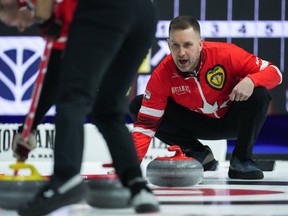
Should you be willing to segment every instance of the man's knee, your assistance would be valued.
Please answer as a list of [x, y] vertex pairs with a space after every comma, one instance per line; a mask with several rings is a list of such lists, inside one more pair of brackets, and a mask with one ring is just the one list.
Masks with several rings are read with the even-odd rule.
[[255, 88], [253, 93], [250, 98], [253, 103], [253, 105], [259, 107], [259, 108], [264, 107], [268, 107], [270, 103], [271, 99], [271, 96], [269, 92], [266, 88], [262, 87], [259, 87]]
[[142, 100], [143, 95], [139, 95], [137, 96], [130, 102], [129, 107], [129, 113], [132, 120], [135, 121], [137, 120], [137, 116], [140, 109], [141, 108]]

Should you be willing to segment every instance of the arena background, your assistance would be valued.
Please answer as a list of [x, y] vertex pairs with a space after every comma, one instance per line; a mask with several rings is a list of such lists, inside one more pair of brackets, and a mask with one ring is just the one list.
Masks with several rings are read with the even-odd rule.
[[[158, 23], [154, 41], [150, 51], [140, 68], [136, 79], [130, 91], [129, 100], [138, 94], [142, 93], [152, 71], [158, 64], [169, 52], [166, 40], [168, 36], [168, 26], [171, 19], [176, 16], [181, 15], [191, 15], [200, 21], [202, 32], [202, 37], [208, 41], [224, 41], [234, 43], [263, 59], [271, 61], [278, 66], [283, 74], [283, 80], [282, 84], [271, 91], [272, 99], [273, 97], [269, 111], [269, 115], [258, 140], [255, 146], [255, 152], [266, 156], [286, 159], [288, 151], [287, 143], [288, 117], [288, 82], [287, 73], [288, 43], [287, 39], [288, 33], [288, 25], [287, 16], [288, 6], [286, 0], [209, 0], [154, 0], [158, 15]], [[44, 45], [43, 41], [35, 27], [28, 29], [24, 33], [19, 33], [16, 28], [9, 28], [0, 23], [0, 121], [2, 124], [7, 123], [18, 123], [22, 122], [29, 108], [30, 98], [35, 80], [37, 75], [37, 66], [40, 60]], [[53, 122], [54, 107], [49, 112], [45, 122]], [[230, 153], [235, 142], [228, 140], [228, 153]], [[130, 122], [129, 116], [126, 122]]]

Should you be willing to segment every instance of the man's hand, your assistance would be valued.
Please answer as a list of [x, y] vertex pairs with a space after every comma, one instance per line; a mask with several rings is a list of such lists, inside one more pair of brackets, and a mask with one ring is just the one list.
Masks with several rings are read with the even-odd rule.
[[18, 161], [25, 161], [28, 157], [29, 152], [37, 147], [36, 132], [37, 131], [32, 131], [28, 138], [27, 142], [24, 142], [22, 139], [22, 133], [16, 133], [14, 137], [13, 136], [12, 147], [13, 153], [15, 157], [16, 157]]
[[248, 100], [248, 98], [252, 95], [254, 88], [254, 84], [252, 80], [248, 77], [246, 77], [238, 83], [234, 88], [229, 96], [230, 100], [233, 101], [244, 101]]

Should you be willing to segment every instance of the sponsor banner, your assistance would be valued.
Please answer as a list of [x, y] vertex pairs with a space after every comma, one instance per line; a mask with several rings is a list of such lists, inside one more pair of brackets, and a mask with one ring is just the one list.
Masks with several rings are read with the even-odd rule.
[[[92, 161], [111, 162], [111, 158], [105, 141], [94, 125], [90, 124], [85, 124], [84, 127], [85, 132], [84, 139], [85, 145], [84, 150], [83, 161]], [[30, 152], [27, 162], [41, 161], [42, 162], [49, 162], [53, 161], [53, 157], [55, 133], [55, 128], [54, 124], [39, 124], [36, 135], [37, 144], [37, 148]], [[13, 137], [17, 131], [19, 124], [0, 124], [0, 161], [16, 161], [16, 159], [13, 155], [12, 148], [12, 141]]]
[[[84, 125], [85, 134], [84, 135], [84, 145], [83, 162], [96, 162], [111, 163], [112, 159], [105, 141], [103, 137], [96, 127], [93, 124], [88, 123]], [[42, 124], [38, 126], [36, 135], [37, 143], [37, 148], [30, 152], [27, 162], [53, 162], [53, 156], [55, 133], [55, 128], [54, 124]], [[12, 140], [18, 128], [19, 124], [0, 124], [0, 161], [8, 161], [15, 162], [16, 158], [13, 156], [12, 147]], [[168, 146], [157, 138], [152, 139], [152, 140], [147, 153], [143, 161], [147, 163], [157, 157], [164, 157], [173, 156], [176, 152], [169, 152], [167, 149]], [[227, 148], [227, 140], [222, 140], [212, 141], [200, 140], [204, 145], [208, 145], [212, 150], [216, 159], [220, 161], [225, 161]], [[129, 130], [132, 128], [132, 124], [126, 124]]]
[[[0, 37], [0, 102], [1, 106], [0, 111], [0, 115], [26, 115], [30, 107], [32, 91], [39, 71], [39, 66], [43, 53], [45, 42], [41, 37]], [[55, 113], [54, 106], [48, 113], [50, 115]]]
[[[54, 141], [55, 134], [54, 125], [52, 124], [42, 124], [37, 127], [39, 128], [38, 129], [36, 135], [37, 144], [37, 148], [30, 153], [27, 162], [34, 161], [50, 161], [53, 159]], [[18, 127], [21, 124], [1, 124], [0, 127], [0, 160], [3, 161], [16, 161], [16, 159], [13, 155], [12, 148], [12, 143], [13, 137], [17, 131]]]

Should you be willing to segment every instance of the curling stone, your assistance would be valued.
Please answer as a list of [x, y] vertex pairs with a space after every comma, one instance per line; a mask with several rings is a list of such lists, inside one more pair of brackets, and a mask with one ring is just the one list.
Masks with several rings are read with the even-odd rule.
[[90, 206], [100, 208], [124, 208], [129, 207], [130, 192], [128, 188], [123, 187], [121, 182], [116, 174], [99, 174], [97, 175], [88, 175], [84, 176], [84, 181], [87, 186], [87, 190], [85, 198], [86, 201]]
[[41, 176], [40, 175], [34, 166], [30, 164], [26, 164], [22, 162], [20, 162], [10, 165], [10, 168], [14, 170], [14, 172], [23, 169], [31, 169], [31, 176], [6, 176], [4, 175], [0, 176], [0, 208], [11, 210], [15, 210], [25, 203], [32, 199], [37, 192], [43, 185], [47, 183], [47, 179]]
[[168, 147], [168, 151], [175, 151], [175, 155], [171, 157], [159, 157], [151, 161], [147, 166], [146, 171], [146, 175], [149, 182], [157, 186], [166, 187], [183, 187], [192, 186], [200, 183], [203, 178], [203, 174], [204, 170], [202, 164], [195, 159], [190, 157], [186, 157], [179, 146], [174, 145]]

